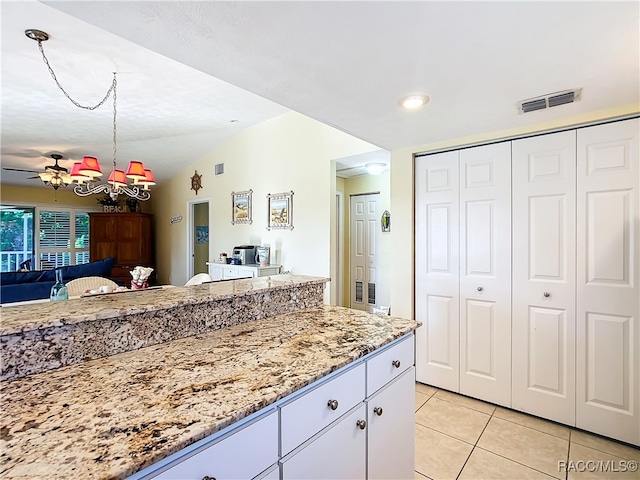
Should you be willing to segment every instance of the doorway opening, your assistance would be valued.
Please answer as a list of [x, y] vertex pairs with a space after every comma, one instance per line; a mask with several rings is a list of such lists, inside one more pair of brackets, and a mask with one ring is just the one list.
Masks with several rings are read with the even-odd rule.
[[208, 273], [209, 249], [209, 199], [201, 199], [188, 202], [188, 236], [187, 279], [199, 273]]

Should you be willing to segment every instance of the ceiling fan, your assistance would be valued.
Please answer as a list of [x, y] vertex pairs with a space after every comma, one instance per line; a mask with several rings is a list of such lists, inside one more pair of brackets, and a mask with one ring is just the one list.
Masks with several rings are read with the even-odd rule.
[[44, 172], [40, 172], [36, 170], [20, 169], [19, 168], [3, 167], [3, 170], [15, 171], [33, 173], [37, 173], [37, 176], [29, 177], [29, 179], [41, 179], [45, 185], [53, 187], [56, 190], [61, 187], [65, 187], [72, 182], [72, 179], [67, 168], [60, 166], [58, 161], [64, 158], [61, 154], [53, 153], [49, 156], [55, 160], [55, 164], [46, 166]]

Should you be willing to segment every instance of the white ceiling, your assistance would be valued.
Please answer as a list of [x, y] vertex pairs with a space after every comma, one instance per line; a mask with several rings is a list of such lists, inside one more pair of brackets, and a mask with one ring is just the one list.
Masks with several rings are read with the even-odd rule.
[[[639, 2], [544, 2], [266, 2], [158, 2], [54, 1], [47, 4], [2, 2], [2, 164], [24, 160], [4, 152], [68, 150], [76, 154], [95, 147], [104, 164], [110, 157], [110, 111], [84, 112], [69, 104], [56, 89], [38, 57], [37, 44], [23, 36], [24, 28], [40, 28], [53, 36], [44, 47], [63, 84], [79, 97], [94, 99], [108, 88], [110, 70], [119, 71], [119, 159], [139, 158], [165, 179], [175, 161], [185, 166], [241, 129], [292, 109], [389, 150], [543, 122], [640, 101]], [[572, 88], [582, 88], [581, 99], [576, 103], [520, 115], [515, 104], [520, 100]], [[420, 91], [432, 97], [430, 103], [420, 111], [406, 112], [397, 103], [401, 96]], [[61, 11], [88, 22], [83, 24]]]

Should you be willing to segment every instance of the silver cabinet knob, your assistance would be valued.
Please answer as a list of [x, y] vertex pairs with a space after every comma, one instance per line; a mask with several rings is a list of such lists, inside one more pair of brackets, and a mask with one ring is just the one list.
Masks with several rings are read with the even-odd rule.
[[400, 368], [401, 363], [400, 362], [399, 360], [394, 360], [393, 362], [392, 360], [392, 365], [396, 368]]
[[378, 416], [382, 416], [383, 412], [383, 411], [382, 407], [376, 407], [373, 409], [375, 414]]
[[364, 420], [358, 420], [356, 423], [357, 427], [362, 430], [364, 430], [366, 427], [366, 421]]
[[338, 401], [336, 400], [329, 400], [327, 404], [328, 407], [332, 410], [336, 410], [338, 407]]
[[201, 479], [204, 480], [216, 480], [216, 478], [215, 477], [205, 476]]
[[477, 291], [480, 292], [482, 292], [483, 291], [483, 287], [479, 286], [478, 288], [477, 286]]
[[551, 296], [550, 292], [544, 292], [544, 297], [548, 297], [547, 298]]

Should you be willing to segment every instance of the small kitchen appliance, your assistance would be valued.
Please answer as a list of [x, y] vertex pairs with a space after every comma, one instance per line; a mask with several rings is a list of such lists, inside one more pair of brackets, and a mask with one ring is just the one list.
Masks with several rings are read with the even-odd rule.
[[240, 262], [242, 265], [249, 264], [255, 264], [256, 262], [257, 246], [251, 245], [241, 245], [233, 248], [233, 258], [240, 258]]

